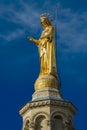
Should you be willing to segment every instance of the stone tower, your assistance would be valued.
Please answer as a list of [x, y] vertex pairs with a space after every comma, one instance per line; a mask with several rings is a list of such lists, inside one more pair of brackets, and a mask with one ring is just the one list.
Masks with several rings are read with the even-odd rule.
[[74, 121], [73, 119], [76, 112], [76, 109], [72, 103], [63, 99], [60, 93], [60, 86], [57, 73], [56, 64], [54, 40], [53, 34], [54, 36], [54, 29], [49, 19], [46, 15], [42, 15], [40, 19], [42, 24], [44, 28], [40, 37], [39, 40], [37, 40], [31, 37], [28, 39], [30, 40], [34, 42], [35, 42], [39, 49], [40, 58], [40, 62], [41, 68], [39, 76], [36, 81], [34, 85], [35, 92], [34, 92], [32, 96], [32, 100], [29, 102], [23, 107], [21, 109], [19, 112], [23, 119], [23, 126], [22, 130], [75, 130], [74, 127]]

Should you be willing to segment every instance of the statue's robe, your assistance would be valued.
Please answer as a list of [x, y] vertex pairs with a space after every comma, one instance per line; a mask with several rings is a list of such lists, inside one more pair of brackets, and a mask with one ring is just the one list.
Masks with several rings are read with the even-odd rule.
[[43, 30], [43, 31], [39, 40], [38, 48], [39, 50], [40, 58], [40, 62], [41, 66], [40, 75], [49, 74], [51, 74], [57, 77], [56, 61], [55, 50], [54, 34], [54, 29], [51, 25], [47, 27]]

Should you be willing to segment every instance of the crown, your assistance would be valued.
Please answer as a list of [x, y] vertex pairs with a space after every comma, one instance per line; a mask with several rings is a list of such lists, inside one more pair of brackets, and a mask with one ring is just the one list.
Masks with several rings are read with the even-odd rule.
[[50, 20], [48, 21], [52, 21], [53, 19], [52, 15], [51, 15], [48, 13], [44, 13], [40, 15], [40, 20], [42, 18], [46, 18]]

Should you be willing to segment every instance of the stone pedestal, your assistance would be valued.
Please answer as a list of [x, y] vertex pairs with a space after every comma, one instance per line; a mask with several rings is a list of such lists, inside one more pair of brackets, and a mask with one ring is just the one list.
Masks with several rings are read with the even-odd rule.
[[32, 96], [32, 101], [36, 101], [46, 99], [56, 99], [54, 100], [58, 99], [62, 99], [62, 97], [59, 91], [59, 90], [52, 88], [54, 89], [47, 88], [46, 89], [42, 89], [35, 91], [33, 95]]
[[35, 91], [42, 89], [43, 89], [49, 88], [54, 89], [52, 88], [57, 89], [59, 90], [60, 89], [60, 85], [58, 79], [57, 79], [52, 75], [40, 75], [37, 79], [34, 85]]
[[60, 85], [58, 81], [54, 76], [50, 75], [41, 75], [43, 76], [39, 76], [36, 81], [34, 85], [35, 91], [33, 95], [32, 96], [32, 101], [36, 100], [51, 99], [61, 99], [62, 97], [62, 96], [59, 91], [60, 87]]

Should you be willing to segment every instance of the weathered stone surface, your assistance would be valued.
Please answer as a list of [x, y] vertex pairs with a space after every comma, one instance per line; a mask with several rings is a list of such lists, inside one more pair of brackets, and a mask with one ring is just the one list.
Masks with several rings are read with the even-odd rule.
[[29, 128], [29, 130], [31, 129], [36, 130], [40, 130], [40, 127], [42, 127], [42, 129], [41, 130], [52, 130], [57, 129], [57, 125], [59, 121], [60, 123], [58, 130], [59, 130], [59, 127], [62, 130], [64, 130], [68, 128], [68, 127], [73, 128], [74, 126], [73, 121], [73, 117], [76, 112], [76, 109], [71, 102], [60, 100], [44, 100], [40, 101], [33, 101], [26, 104], [20, 111], [20, 113], [23, 118], [23, 130], [24, 130], [25, 126], [26, 123], [25, 123], [28, 119], [30, 123]]
[[36, 100], [47, 99], [47, 98], [52, 99], [62, 99], [62, 97], [59, 91], [59, 90], [52, 88], [44, 88], [46, 89], [42, 89], [35, 91], [33, 95], [32, 96], [32, 101]]

